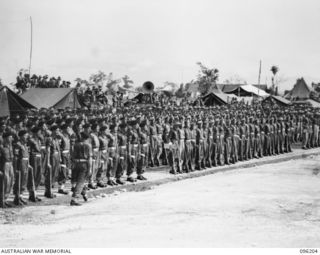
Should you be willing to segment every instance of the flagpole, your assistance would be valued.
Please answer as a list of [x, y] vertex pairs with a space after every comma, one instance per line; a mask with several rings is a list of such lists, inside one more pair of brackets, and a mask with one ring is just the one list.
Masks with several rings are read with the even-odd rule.
[[31, 72], [31, 66], [32, 56], [33, 36], [33, 29], [32, 18], [30, 15], [30, 21], [31, 37], [30, 52], [29, 67], [29, 76]]

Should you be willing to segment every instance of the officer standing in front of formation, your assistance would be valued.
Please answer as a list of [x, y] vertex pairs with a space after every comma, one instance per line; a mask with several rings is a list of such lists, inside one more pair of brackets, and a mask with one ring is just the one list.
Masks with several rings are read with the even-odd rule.
[[84, 201], [87, 201], [86, 191], [85, 184], [86, 179], [90, 176], [92, 169], [92, 157], [93, 155], [91, 142], [89, 138], [90, 138], [88, 134], [83, 131], [80, 135], [80, 141], [76, 142], [73, 151], [72, 159], [74, 163], [74, 168], [72, 172], [73, 183], [75, 183], [75, 186], [73, 190], [72, 198], [70, 204], [72, 206], [79, 206], [81, 205], [78, 200], [81, 193]]
[[12, 144], [13, 136], [12, 138], [12, 133], [8, 132], [4, 132], [2, 135], [3, 140], [0, 146], [0, 207], [11, 207], [7, 200], [10, 193], [12, 189], [14, 181], [14, 171], [13, 166], [14, 154]]

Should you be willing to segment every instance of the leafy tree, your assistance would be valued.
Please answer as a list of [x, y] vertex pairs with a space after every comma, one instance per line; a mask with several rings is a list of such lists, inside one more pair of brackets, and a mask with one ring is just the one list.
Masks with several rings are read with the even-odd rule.
[[107, 90], [111, 93], [117, 92], [118, 88], [119, 83], [120, 85], [121, 79], [115, 79], [113, 78], [113, 74], [111, 71], [108, 76], [107, 74], [106, 80], [106, 84]]
[[216, 84], [218, 80], [219, 76], [219, 70], [215, 68], [213, 68], [211, 69], [205, 66], [200, 62], [198, 62], [197, 65], [199, 65], [200, 69], [197, 78], [197, 82], [199, 85], [199, 92], [203, 95], [207, 94], [209, 91], [215, 88], [217, 88]]
[[124, 82], [123, 88], [128, 89], [132, 88], [134, 83], [129, 77], [130, 76], [126, 75], [123, 77], [122, 78], [123, 84]]
[[86, 86], [89, 86], [90, 84], [87, 80], [79, 78], [76, 78], [75, 81], [76, 83], [82, 85], [82, 84]]
[[95, 86], [100, 86], [102, 87], [104, 83], [107, 79], [107, 75], [103, 72], [102, 71], [98, 71], [98, 73], [94, 74], [92, 74], [89, 78], [89, 82]]
[[245, 85], [247, 84], [246, 80], [242, 78], [238, 75], [232, 75], [232, 76], [225, 80], [224, 81], [223, 83], [228, 84], [245, 84]]

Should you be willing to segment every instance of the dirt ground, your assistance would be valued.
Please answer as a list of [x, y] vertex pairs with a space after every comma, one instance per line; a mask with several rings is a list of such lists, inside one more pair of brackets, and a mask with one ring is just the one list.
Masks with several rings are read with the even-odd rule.
[[320, 155], [303, 159], [251, 168], [241, 169], [177, 182], [160, 186], [144, 192], [118, 193], [88, 202], [85, 206], [75, 208], [67, 205], [29, 207], [22, 209], [0, 211], [0, 225], [1, 247], [128, 247], [292, 247], [320, 247]]

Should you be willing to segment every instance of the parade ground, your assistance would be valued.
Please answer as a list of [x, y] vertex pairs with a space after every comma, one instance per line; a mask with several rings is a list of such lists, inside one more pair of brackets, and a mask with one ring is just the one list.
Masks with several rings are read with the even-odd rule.
[[[241, 168], [241, 164], [231, 171], [220, 171], [214, 174], [153, 186], [143, 192], [123, 192], [124, 190], [92, 197], [90, 201], [83, 206], [75, 208], [66, 203], [40, 206], [29, 206], [22, 209], [12, 209], [1, 211], [0, 223], [1, 247], [157, 247], [291, 247], [318, 247], [320, 240], [320, 167], [319, 163], [320, 155], [310, 155], [308, 156], [266, 164], [257, 165], [253, 163], [251, 167]], [[159, 177], [163, 173], [159, 172], [149, 173]]]

